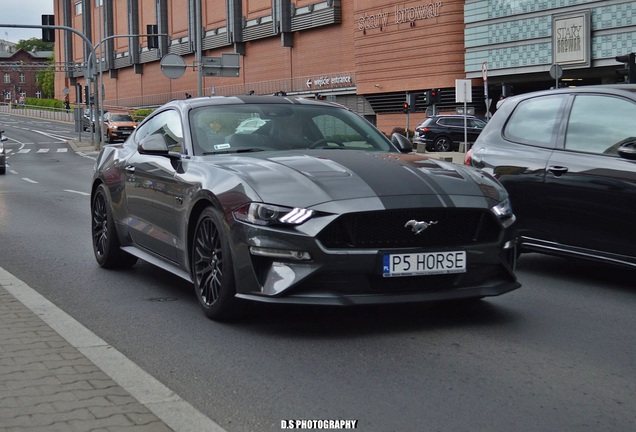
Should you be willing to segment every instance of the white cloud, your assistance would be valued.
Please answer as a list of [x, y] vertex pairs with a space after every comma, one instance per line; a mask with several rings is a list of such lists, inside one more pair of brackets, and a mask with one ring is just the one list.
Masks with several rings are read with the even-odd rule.
[[[0, 0], [0, 24], [29, 25], [41, 25], [41, 16], [44, 14], [53, 14], [54, 4], [53, 0]], [[4, 39], [16, 43], [22, 39], [41, 38], [41, 29], [35, 29], [8, 27], [0, 27], [0, 39]], [[56, 24], [60, 26], [60, 23], [56, 17]]]

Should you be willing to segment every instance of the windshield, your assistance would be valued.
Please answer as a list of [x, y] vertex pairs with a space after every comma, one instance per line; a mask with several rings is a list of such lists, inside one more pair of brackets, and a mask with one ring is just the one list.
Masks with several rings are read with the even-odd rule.
[[345, 109], [328, 105], [317, 106], [294, 104], [246, 104], [242, 105], [231, 105], [209, 106], [193, 109], [190, 115], [190, 126], [195, 154], [206, 154], [254, 151], [309, 149], [328, 149], [339, 150], [350, 149], [372, 151], [394, 151], [387, 138], [369, 123], [358, 115]]
[[130, 115], [124, 114], [114, 114], [110, 116], [111, 120], [112, 121], [131, 122], [133, 121], [132, 117]]

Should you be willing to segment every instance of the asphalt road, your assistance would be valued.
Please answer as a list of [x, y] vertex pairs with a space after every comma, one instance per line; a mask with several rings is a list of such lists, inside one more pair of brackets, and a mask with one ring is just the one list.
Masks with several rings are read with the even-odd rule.
[[68, 125], [0, 115], [0, 125], [8, 137], [7, 147], [11, 149], [7, 174], [0, 177], [0, 266], [27, 283], [223, 427], [228, 431], [281, 431], [281, 421], [289, 419], [356, 419], [360, 431], [490, 432], [505, 431], [636, 431], [636, 300], [635, 273], [532, 254], [522, 256], [517, 270], [523, 288], [503, 296], [470, 304], [433, 304], [410, 306], [350, 308], [286, 307], [258, 305], [244, 321], [231, 324], [214, 323], [202, 315], [190, 284], [142, 262], [126, 272], [101, 270], [94, 261], [90, 240], [89, 189], [94, 160], [75, 154], [63, 141], [78, 135]]

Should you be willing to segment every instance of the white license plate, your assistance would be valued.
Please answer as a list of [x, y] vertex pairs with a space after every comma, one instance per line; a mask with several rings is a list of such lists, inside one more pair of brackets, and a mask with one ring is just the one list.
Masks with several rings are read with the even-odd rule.
[[382, 272], [384, 277], [404, 276], [461, 273], [466, 272], [466, 251], [445, 251], [443, 252], [409, 253], [405, 254], [385, 254], [383, 257], [383, 270]]

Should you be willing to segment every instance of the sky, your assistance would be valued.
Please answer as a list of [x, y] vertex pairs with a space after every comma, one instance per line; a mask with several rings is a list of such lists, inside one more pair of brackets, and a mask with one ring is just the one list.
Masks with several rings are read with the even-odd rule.
[[[18, 25], [22, 24], [29, 25], [41, 25], [41, 16], [44, 14], [53, 14], [54, 0], [0, 0], [0, 24], [13, 24]], [[41, 29], [31, 29], [8, 27], [0, 27], [0, 38], [15, 43], [22, 39], [39, 38], [42, 36]], [[59, 24], [56, 19], [57, 26]]]

